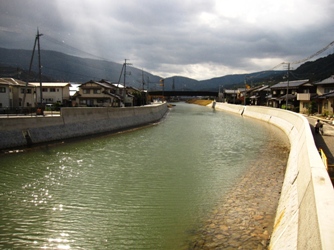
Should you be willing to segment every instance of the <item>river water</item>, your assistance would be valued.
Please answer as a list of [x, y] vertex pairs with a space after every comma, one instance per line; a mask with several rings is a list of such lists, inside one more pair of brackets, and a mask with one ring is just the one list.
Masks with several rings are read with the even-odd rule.
[[267, 139], [275, 132], [278, 137], [282, 133], [279, 129], [255, 120], [228, 113], [216, 111], [206, 107], [182, 103], [177, 103], [160, 123], [131, 131], [38, 148], [21, 153], [0, 155], [0, 249], [179, 249], [185, 245], [191, 232], [197, 228], [202, 219], [224, 196], [236, 183], [249, 167], [248, 162], [261, 156], [259, 149], [266, 147]]

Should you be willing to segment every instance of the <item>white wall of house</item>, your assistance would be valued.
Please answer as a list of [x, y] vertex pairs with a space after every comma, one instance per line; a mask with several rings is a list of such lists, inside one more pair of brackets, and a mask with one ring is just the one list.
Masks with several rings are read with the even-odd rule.
[[[10, 83], [6, 84], [0, 85], [0, 107], [3, 108], [10, 108], [23, 107], [24, 91], [25, 86], [19, 85], [14, 85]], [[27, 91], [25, 99], [25, 107], [35, 107], [34, 88], [32, 87], [27, 87]]]
[[334, 99], [325, 99], [322, 103], [323, 112], [321, 112], [325, 115], [333, 115]]
[[0, 108], [10, 107], [10, 94], [9, 87], [5, 85], [0, 85]]
[[110, 88], [106, 87], [101, 84], [94, 82], [88, 82], [79, 86], [79, 91], [80, 96], [77, 97], [77, 103], [81, 106], [101, 106], [105, 107], [112, 106], [115, 98], [110, 95], [104, 93], [104, 92], [111, 93], [113, 92], [111, 86]]
[[[36, 106], [35, 89], [34, 87], [27, 87], [26, 89], [26, 93], [24, 107], [34, 107]], [[17, 90], [17, 93], [19, 102], [19, 106], [23, 106], [24, 92], [25, 87], [20, 86]]]
[[[66, 100], [70, 100], [70, 84], [68, 83], [42, 83], [42, 102], [47, 104], [48, 103], [62, 103]], [[39, 104], [41, 98], [40, 97], [41, 93], [40, 88], [40, 83], [30, 83], [36, 87], [36, 99]]]

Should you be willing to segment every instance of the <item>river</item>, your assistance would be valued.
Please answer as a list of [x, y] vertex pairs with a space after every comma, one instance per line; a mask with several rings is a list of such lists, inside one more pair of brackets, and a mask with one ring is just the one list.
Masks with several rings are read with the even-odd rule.
[[270, 125], [230, 113], [215, 111], [210, 108], [184, 103], [177, 103], [160, 123], [126, 132], [101, 136], [37, 148], [20, 153], [0, 155], [0, 249], [179, 249], [184, 245], [192, 231], [196, 229], [203, 218], [224, 196], [236, 183], [249, 167], [248, 162], [261, 156], [261, 148], [265, 147], [270, 134], [276, 133], [280, 136], [282, 131]]

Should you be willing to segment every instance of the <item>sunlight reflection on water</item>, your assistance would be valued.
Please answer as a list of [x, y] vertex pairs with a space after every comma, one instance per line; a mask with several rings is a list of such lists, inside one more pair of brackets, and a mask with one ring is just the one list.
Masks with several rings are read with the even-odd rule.
[[0, 248], [47, 249], [131, 249], [135, 248], [156, 249], [178, 249], [187, 239], [189, 231], [196, 227], [200, 220], [222, 197], [234, 184], [238, 177], [247, 169], [248, 163], [255, 157], [259, 157], [260, 150], [265, 144], [269, 133], [276, 131], [251, 120], [221, 112], [215, 112], [205, 107], [178, 103], [162, 123], [154, 126], [119, 134], [63, 144], [63, 145], [0, 158], [0, 181], [1, 185], [0, 202]]

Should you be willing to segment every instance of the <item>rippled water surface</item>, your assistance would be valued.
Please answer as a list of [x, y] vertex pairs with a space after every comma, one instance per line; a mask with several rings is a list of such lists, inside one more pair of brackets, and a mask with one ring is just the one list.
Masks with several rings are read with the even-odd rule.
[[28, 152], [0, 156], [0, 249], [179, 249], [184, 245], [191, 230], [195, 229], [200, 220], [233, 185], [239, 176], [247, 169], [249, 160], [259, 157], [259, 148], [264, 147], [269, 133], [275, 133], [276, 129], [250, 119], [223, 112], [216, 112], [209, 108], [181, 103], [177, 104], [162, 122], [156, 125], [132, 131], [32, 150]]

